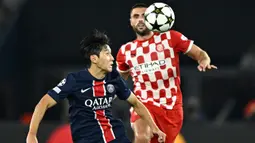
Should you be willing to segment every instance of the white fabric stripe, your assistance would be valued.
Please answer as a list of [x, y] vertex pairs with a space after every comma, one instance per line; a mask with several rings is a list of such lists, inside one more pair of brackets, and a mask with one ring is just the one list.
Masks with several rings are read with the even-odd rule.
[[161, 34], [157, 35], [154, 35], [154, 41], [156, 44], [162, 41], [161, 38]]
[[142, 46], [145, 47], [149, 46], [149, 41], [146, 41], [142, 43]]
[[175, 58], [173, 47], [172, 49], [169, 44], [167, 39], [166, 39], [162, 41], [162, 43], [164, 47], [165, 48], [170, 50], [170, 56], [171, 58]]
[[166, 31], [168, 32], [165, 32], [167, 39], [170, 40], [171, 38], [170, 31]]
[[137, 47], [136, 52], [136, 57], [140, 56], [144, 56], [143, 49], [145, 47]]
[[[170, 104], [172, 105], [165, 104], [161, 104], [157, 102], [154, 101], [153, 98], [149, 98], [144, 100], [143, 99], [139, 100], [143, 103], [148, 103], [150, 100], [153, 104], [154, 105], [158, 107], [162, 106], [163, 107], [164, 107], [169, 110], [172, 110], [174, 106], [177, 99], [176, 95], [175, 97], [174, 95], [172, 99], [174, 101]], [[164, 100], [166, 99], [161, 99]]]
[[131, 44], [131, 49], [130, 50], [132, 51], [136, 49], [137, 47], [137, 42], [133, 43], [129, 43]]
[[194, 41], [190, 41], [190, 44], [187, 49], [186, 52], [183, 53], [186, 54], [191, 50], [192, 46], [194, 43]]
[[131, 70], [130, 69], [125, 71], [120, 70], [117, 66], [117, 71], [121, 73], [127, 73]]
[[144, 90], [142, 90], [141, 93], [141, 98], [143, 99], [147, 99], [147, 92]]
[[[100, 123], [99, 119], [98, 119], [96, 111], [94, 111], [95, 117], [95, 118], [98, 122], [98, 124], [101, 130], [103, 137], [102, 135], [104, 142], [104, 143], [108, 143], [107, 142], [105, 138], [104, 131], [101, 124]], [[105, 113], [104, 112], [104, 114], [105, 114]]]
[[95, 92], [94, 88], [95, 84], [95, 81], [93, 79], [92, 85], [93, 89], [92, 87], [93, 95], [94, 98], [95, 96]]
[[58, 87], [54, 87], [53, 89], [58, 95], [61, 91], [62, 90]]
[[113, 131], [112, 126], [109, 119], [108, 118], [108, 123], [111, 125], [111, 129], [110, 130], [112, 134], [114, 139], [116, 139], [116, 137]]

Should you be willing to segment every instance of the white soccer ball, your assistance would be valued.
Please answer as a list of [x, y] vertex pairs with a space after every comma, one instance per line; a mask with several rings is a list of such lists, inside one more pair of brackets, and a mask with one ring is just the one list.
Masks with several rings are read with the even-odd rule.
[[175, 21], [175, 16], [174, 12], [170, 6], [164, 3], [158, 2], [151, 4], [146, 10], [144, 15], [145, 19], [145, 24], [146, 26], [150, 31], [163, 32], [167, 31], [171, 29]]

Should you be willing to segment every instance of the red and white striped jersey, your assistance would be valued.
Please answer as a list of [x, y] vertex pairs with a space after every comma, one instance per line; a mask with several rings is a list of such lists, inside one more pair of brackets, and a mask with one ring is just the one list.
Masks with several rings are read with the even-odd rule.
[[186, 53], [191, 49], [193, 42], [192, 40], [188, 40], [184, 35], [176, 31], [171, 30], [163, 33], [155, 33], [152, 37], [147, 40], [143, 41], [135, 40], [122, 45], [117, 55], [117, 68], [119, 72], [130, 72], [134, 82], [134, 92], [139, 99], [144, 103], [152, 104], [161, 107], [168, 109], [172, 109], [178, 106], [182, 106], [182, 94], [180, 88], [180, 80], [179, 57], [179, 52]]

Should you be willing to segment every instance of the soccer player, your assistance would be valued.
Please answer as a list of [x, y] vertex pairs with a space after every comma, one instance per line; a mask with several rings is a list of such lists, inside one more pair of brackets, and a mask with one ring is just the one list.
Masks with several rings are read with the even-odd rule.
[[62, 99], [67, 98], [70, 106], [69, 110], [69, 114], [72, 138], [75, 143], [131, 143], [126, 136], [123, 123], [119, 120], [112, 117], [111, 110], [111, 104], [116, 94], [121, 100], [127, 100], [133, 107], [139, 116], [149, 125], [152, 130], [153, 134], [157, 136], [160, 142], [165, 142], [165, 135], [157, 126], [154, 122], [149, 112], [146, 108], [128, 88], [116, 69], [112, 70], [114, 59], [111, 53], [111, 50], [108, 44], [108, 39], [106, 35], [98, 31], [94, 31], [91, 35], [84, 39], [81, 43], [81, 54], [83, 55], [86, 68], [78, 72], [71, 73], [56, 86], [45, 95], [42, 98], [36, 106], [33, 114], [27, 138], [27, 143], [38, 143], [36, 135], [39, 125], [47, 109], [53, 106]]
[[[211, 64], [210, 58], [206, 52], [193, 43], [193, 41], [188, 39], [182, 34], [176, 31], [172, 30], [162, 33], [158, 33], [150, 31], [147, 29], [144, 23], [144, 13], [147, 7], [145, 4], [137, 4], [132, 7], [130, 14], [130, 23], [137, 37], [136, 39], [121, 46], [117, 55], [117, 68], [121, 75], [126, 79], [131, 75], [134, 82], [134, 93], [150, 112], [154, 120], [160, 129], [167, 135], [166, 139], [166, 143], [172, 143], [180, 131], [182, 126], [183, 120], [182, 94], [180, 87], [179, 53], [183, 53], [189, 56], [198, 62], [198, 71], [205, 71], [208, 69], [216, 69], [217, 67]], [[147, 143], [151, 141], [153, 143], [157, 142], [155, 138], [150, 139], [152, 132], [147, 123], [137, 115], [135, 111], [131, 108], [131, 122], [135, 135], [135, 143]]]

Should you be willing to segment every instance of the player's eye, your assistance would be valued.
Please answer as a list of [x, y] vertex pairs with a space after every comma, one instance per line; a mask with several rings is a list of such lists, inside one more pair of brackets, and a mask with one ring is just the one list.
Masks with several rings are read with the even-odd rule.
[[139, 14], [134, 14], [133, 17], [134, 18], [136, 19], [139, 18]]

